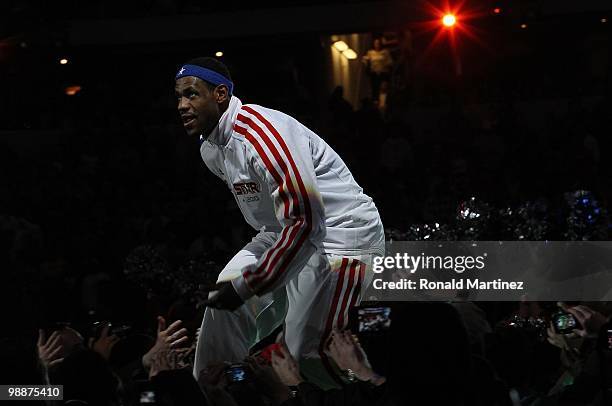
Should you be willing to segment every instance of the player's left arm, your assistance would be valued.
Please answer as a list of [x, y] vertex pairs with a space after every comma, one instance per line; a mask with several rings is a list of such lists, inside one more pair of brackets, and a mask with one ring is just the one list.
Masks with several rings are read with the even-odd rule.
[[232, 283], [241, 298], [245, 300], [253, 295], [262, 295], [286, 284], [297, 275], [312, 255], [320, 246], [325, 234], [325, 214], [321, 196], [318, 189], [310, 145], [309, 129], [294, 121], [275, 123], [271, 118], [247, 106], [244, 114], [239, 115], [237, 122], [237, 131], [245, 135], [251, 155], [250, 162], [255, 170], [268, 185], [274, 202], [275, 214], [279, 222], [283, 227], [276, 242], [264, 252], [256, 264], [247, 266], [243, 272], [243, 278], [234, 279]]

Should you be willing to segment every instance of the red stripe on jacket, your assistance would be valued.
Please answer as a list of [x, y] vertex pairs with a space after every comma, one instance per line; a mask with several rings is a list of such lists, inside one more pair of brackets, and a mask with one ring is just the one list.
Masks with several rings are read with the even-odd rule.
[[[244, 110], [258, 118], [273, 135], [288, 159], [297, 181], [301, 196], [304, 202], [304, 207], [306, 219], [305, 231], [296, 245], [296, 247], [300, 248], [312, 229], [312, 211], [309, 198], [300, 174], [289, 150], [285, 142], [273, 125], [260, 113], [249, 106], [241, 106]], [[280, 267], [279, 273], [282, 273], [286, 267], [297, 253], [295, 249], [289, 253]], [[263, 288], [264, 290], [271, 282], [267, 282]]]
[[[235, 125], [234, 129], [245, 137], [255, 148], [268, 170], [279, 185], [279, 191], [282, 191], [285, 183], [292, 195], [295, 223], [288, 227], [284, 227], [281, 237], [267, 252], [263, 262], [255, 271], [248, 271], [244, 273], [245, 281], [251, 285], [256, 285], [270, 275], [270, 277], [264, 286], [248, 286], [256, 292], [260, 291], [276, 281], [282, 274], [287, 266], [298, 251], [310, 230], [310, 225], [304, 226], [304, 218], [300, 216], [299, 202], [286, 164], [282, 159], [276, 148], [269, 139], [266, 133], [249, 118], [239, 114], [238, 119], [256, 131], [269, 149], [280, 167], [284, 173], [284, 179], [279, 175], [274, 166], [259, 142], [246, 128]], [[278, 262], [284, 255], [288, 247], [292, 245], [295, 238], [300, 229], [304, 231], [301, 237], [288, 254], [276, 273], [272, 272]], [[289, 199], [283, 194], [283, 201], [286, 219], [290, 219], [288, 211]], [[287, 243], [283, 246], [283, 240], [289, 228], [292, 228]]]

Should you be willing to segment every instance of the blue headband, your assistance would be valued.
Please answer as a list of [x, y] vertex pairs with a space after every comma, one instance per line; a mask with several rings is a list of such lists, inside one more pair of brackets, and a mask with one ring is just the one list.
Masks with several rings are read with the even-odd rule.
[[187, 64], [182, 66], [182, 67], [175, 76], [175, 80], [187, 76], [194, 76], [199, 78], [216, 86], [219, 85], [226, 85], [229, 90], [229, 94], [232, 95], [233, 93], [233, 82], [222, 75], [214, 71], [200, 66]]

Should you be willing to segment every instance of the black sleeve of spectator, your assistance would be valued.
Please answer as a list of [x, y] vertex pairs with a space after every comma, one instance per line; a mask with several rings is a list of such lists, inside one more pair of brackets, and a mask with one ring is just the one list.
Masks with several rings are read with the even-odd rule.
[[161, 405], [197, 405], [206, 406], [207, 402], [204, 396], [190, 372], [190, 370], [184, 369], [183, 370], [163, 371], [151, 379], [151, 383], [155, 394], [156, 404]]

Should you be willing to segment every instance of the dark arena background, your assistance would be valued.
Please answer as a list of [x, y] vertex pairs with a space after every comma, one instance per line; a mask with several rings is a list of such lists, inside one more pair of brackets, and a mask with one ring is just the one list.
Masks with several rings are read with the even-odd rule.
[[[186, 330], [185, 348], [193, 347], [204, 310], [202, 303], [226, 262], [256, 233], [245, 222], [227, 187], [206, 169], [199, 152], [199, 140], [184, 133], [174, 94], [174, 76], [183, 63], [196, 56], [214, 56], [228, 66], [241, 102], [262, 105], [290, 114], [318, 134], [342, 157], [358, 182], [378, 206], [388, 240], [609, 240], [612, 190], [612, 47], [611, 34], [612, 2], [606, 0], [314, 1], [205, 2], [201, 0], [49, 1], [20, 0], [0, 2], [0, 246], [2, 329], [0, 345], [1, 385], [64, 384], [65, 399], [82, 399], [78, 404], [351, 405], [365, 404], [566, 405], [611, 405], [612, 360], [585, 336], [556, 333], [548, 324], [559, 306], [549, 302], [392, 303], [391, 329], [406, 331], [401, 341], [387, 331], [359, 337], [373, 369], [388, 378], [384, 386], [359, 387], [347, 380], [331, 394], [312, 387], [308, 395], [279, 396], [288, 385], [271, 367], [249, 368], [245, 385], [231, 385], [205, 376], [197, 386], [189, 373], [153, 376], [141, 357], [159, 347], [158, 316], [165, 318], [164, 330], [178, 319]], [[612, 310], [608, 302], [580, 303], [593, 319], [610, 317]], [[190, 371], [190, 353], [182, 359], [156, 367], [173, 372]], [[404, 368], [390, 367], [387, 360], [396, 356], [405, 361]], [[357, 332], [356, 311], [351, 314], [352, 331]], [[452, 403], [440, 394], [457, 394]], [[379, 67], [370, 60], [383, 54]], [[268, 336], [259, 348], [274, 341]]]

